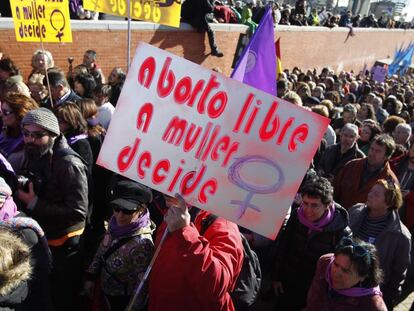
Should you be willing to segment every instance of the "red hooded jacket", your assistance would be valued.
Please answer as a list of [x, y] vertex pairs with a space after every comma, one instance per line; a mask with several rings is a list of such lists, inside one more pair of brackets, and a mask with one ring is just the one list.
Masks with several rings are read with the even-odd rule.
[[[234, 307], [229, 293], [233, 290], [243, 263], [243, 246], [237, 225], [222, 218], [217, 218], [208, 228], [204, 235], [200, 237], [201, 222], [209, 213], [202, 210], [191, 225], [168, 234], [154, 263], [150, 277], [149, 294], [149, 311], [180, 311], [184, 310], [213, 311], [233, 311]], [[159, 228], [156, 241], [156, 247], [166, 227], [165, 222]]]

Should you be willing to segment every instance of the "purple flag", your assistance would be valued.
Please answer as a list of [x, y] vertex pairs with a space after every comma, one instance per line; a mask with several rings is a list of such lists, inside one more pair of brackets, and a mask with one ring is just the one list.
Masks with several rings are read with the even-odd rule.
[[273, 95], [276, 95], [276, 56], [274, 40], [274, 26], [270, 7], [268, 7], [266, 12], [262, 18], [258, 27], [237, 63], [231, 77], [232, 78]]

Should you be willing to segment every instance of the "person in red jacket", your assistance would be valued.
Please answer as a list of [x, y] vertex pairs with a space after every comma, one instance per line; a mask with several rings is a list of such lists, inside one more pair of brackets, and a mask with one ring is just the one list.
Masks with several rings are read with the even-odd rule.
[[395, 143], [391, 136], [386, 134], [376, 135], [372, 142], [366, 158], [355, 159], [348, 162], [338, 173], [335, 177], [333, 182], [334, 190], [334, 200], [348, 210], [354, 205], [361, 202], [366, 202], [369, 191], [379, 179], [391, 180], [398, 185], [398, 179], [391, 169], [389, 161], [395, 149]]
[[[150, 277], [149, 292], [149, 311], [180, 311], [184, 310], [213, 311], [231, 311], [235, 310], [230, 294], [234, 288], [243, 263], [243, 247], [239, 230], [236, 224], [218, 217], [208, 228], [203, 236], [200, 235], [201, 223], [210, 213], [199, 210], [192, 223], [188, 208], [182, 196], [176, 195], [176, 198], [166, 197], [166, 203], [168, 210], [157, 233], [156, 246], [158, 246], [166, 228], [169, 232], [161, 247], [158, 255], [154, 263]], [[191, 212], [193, 216], [196, 209], [192, 207]]]

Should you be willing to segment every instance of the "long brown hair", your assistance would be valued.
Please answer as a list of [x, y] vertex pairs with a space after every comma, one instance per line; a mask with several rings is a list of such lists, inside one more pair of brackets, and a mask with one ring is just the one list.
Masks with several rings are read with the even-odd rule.
[[87, 129], [87, 123], [82, 114], [77, 104], [73, 102], [68, 101], [58, 106], [54, 110], [55, 114], [60, 122], [64, 122], [69, 125], [69, 131], [76, 135], [86, 133]]
[[20, 132], [20, 123], [28, 111], [35, 109], [39, 107], [37, 103], [31, 98], [19, 93], [15, 92], [9, 92], [4, 96], [2, 100], [2, 104], [6, 103], [10, 108], [14, 115], [18, 123], [17, 127], [12, 129], [7, 127], [3, 129], [6, 135], [18, 135]]
[[[80, 110], [85, 120], [91, 119], [97, 116], [98, 112], [97, 107], [93, 99], [90, 99], [86, 98], [84, 99], [83, 99], [78, 102]], [[88, 135], [94, 137], [101, 136], [105, 136], [106, 132], [105, 128], [103, 128], [100, 124], [92, 125], [88, 122]]]

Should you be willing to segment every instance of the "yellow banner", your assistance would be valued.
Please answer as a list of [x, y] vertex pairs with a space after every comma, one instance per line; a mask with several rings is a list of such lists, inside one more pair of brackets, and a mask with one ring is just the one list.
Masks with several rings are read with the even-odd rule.
[[[159, 1], [151, 0], [130, 0], [130, 15], [132, 19], [143, 20], [174, 27], [179, 27], [180, 23], [181, 1], [179, 0], [163, 0]], [[114, 15], [127, 17], [128, 0], [84, 0], [83, 3], [85, 9]]]
[[72, 38], [68, 0], [10, 0], [11, 8], [15, 27], [16, 39], [18, 41], [29, 42], [40, 42], [42, 38], [42, 42], [72, 42]]

